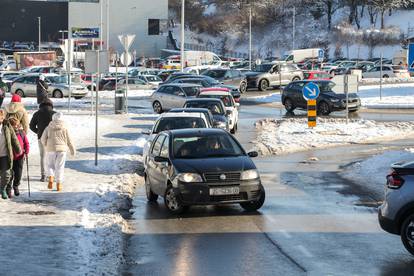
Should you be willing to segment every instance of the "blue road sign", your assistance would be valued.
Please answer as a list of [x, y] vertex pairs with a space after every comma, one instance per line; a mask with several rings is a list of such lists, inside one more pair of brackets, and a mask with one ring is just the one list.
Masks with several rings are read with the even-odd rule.
[[318, 59], [321, 63], [324, 59], [324, 54], [325, 54], [323, 49], [319, 49], [318, 54]]
[[408, 58], [408, 68], [410, 72], [414, 72], [414, 43], [412, 43], [409, 45]]
[[320, 91], [319, 86], [312, 82], [311, 82], [304, 86], [304, 87], [302, 91], [303, 93], [303, 97], [307, 100], [313, 100], [317, 99], [320, 93]]

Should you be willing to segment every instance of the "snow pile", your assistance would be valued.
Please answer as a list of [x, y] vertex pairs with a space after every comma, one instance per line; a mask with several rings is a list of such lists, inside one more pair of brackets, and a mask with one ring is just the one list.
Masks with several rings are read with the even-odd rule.
[[[128, 97], [149, 97], [153, 94], [155, 90], [128, 90]], [[115, 97], [115, 91], [99, 91], [99, 97], [101, 98], [110, 99]], [[91, 93], [92, 92], [88, 93], [91, 94]]]
[[291, 119], [267, 119], [256, 122], [256, 127], [258, 131], [257, 139], [253, 142], [258, 152], [263, 155], [279, 154], [293, 152], [308, 150], [314, 148], [324, 148], [349, 144], [372, 142], [382, 140], [391, 140], [400, 139], [414, 134], [414, 123], [408, 122], [379, 122], [364, 120], [350, 120], [348, 125], [344, 119], [323, 119], [319, 118], [317, 127], [311, 129], [307, 127], [307, 118]]

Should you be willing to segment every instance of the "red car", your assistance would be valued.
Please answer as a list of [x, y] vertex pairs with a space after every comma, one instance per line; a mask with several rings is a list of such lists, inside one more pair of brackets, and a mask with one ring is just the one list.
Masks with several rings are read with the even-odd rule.
[[304, 71], [304, 79], [307, 80], [330, 80], [332, 76], [328, 73], [323, 71]]

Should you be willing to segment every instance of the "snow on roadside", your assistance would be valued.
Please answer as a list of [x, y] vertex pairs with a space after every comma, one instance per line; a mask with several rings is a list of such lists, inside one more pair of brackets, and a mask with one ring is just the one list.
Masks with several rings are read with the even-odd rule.
[[383, 85], [381, 95], [382, 93], [382, 98], [380, 98], [380, 86], [378, 85], [361, 86], [360, 88], [359, 95], [361, 99], [361, 103], [363, 107], [372, 108], [391, 108], [395, 109], [404, 108], [414, 108], [414, 83], [408, 83], [402, 84], [387, 84]]
[[407, 149], [405, 150], [399, 150], [387, 151], [383, 153], [375, 155], [359, 162], [354, 163], [349, 166], [347, 166], [341, 174], [341, 176], [355, 183], [362, 183], [379, 199], [383, 199], [384, 186], [386, 182], [386, 176], [390, 171], [391, 164], [402, 161], [410, 161], [414, 160], [414, 153], [413, 149]]
[[[153, 94], [155, 90], [128, 90], [128, 97], [149, 97]], [[115, 96], [115, 91], [99, 91], [99, 94], [100, 98], [114, 98]], [[91, 94], [90, 92], [89, 94]]]
[[292, 118], [288, 119], [264, 119], [255, 123], [258, 133], [256, 140], [253, 143], [258, 152], [263, 155], [275, 155], [307, 150], [315, 148], [325, 148], [356, 143], [364, 143], [378, 141], [399, 139], [414, 135], [414, 123], [408, 122], [379, 122], [364, 120], [351, 120], [348, 125], [344, 119], [332, 118], [319, 118], [317, 127], [311, 129], [307, 127], [307, 118]]

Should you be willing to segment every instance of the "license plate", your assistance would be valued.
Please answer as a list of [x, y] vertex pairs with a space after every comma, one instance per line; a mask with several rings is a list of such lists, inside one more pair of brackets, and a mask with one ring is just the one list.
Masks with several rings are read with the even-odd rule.
[[211, 188], [210, 190], [210, 194], [211, 196], [226, 195], [237, 195], [241, 192], [240, 191], [239, 187], [223, 187], [219, 188]]

